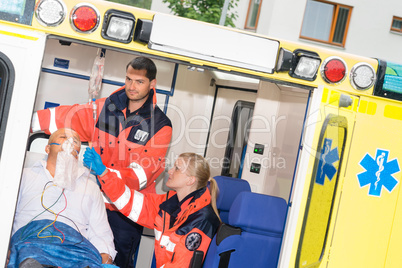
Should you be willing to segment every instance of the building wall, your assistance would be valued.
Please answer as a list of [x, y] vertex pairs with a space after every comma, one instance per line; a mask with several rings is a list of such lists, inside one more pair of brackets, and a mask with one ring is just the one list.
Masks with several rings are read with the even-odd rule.
[[[349, 53], [402, 63], [402, 34], [397, 34], [390, 31], [393, 16], [402, 17], [402, 1], [398, 0], [387, 0], [382, 2], [375, 0], [335, 0], [331, 2], [348, 5], [353, 7], [351, 19], [348, 30], [346, 42], [344, 48], [306, 40], [299, 38], [303, 20], [305, 7], [307, 0], [261, 0], [262, 4], [257, 28], [255, 32], [275, 38], [311, 44], [315, 46], [324, 46]], [[239, 17], [235, 23], [237, 28], [244, 29], [249, 3], [250, 0], [239, 0], [237, 9], [236, 10]], [[165, 13], [170, 13], [170, 9], [160, 0], [153, 0], [151, 8], [152, 10]]]
[[171, 14], [170, 9], [169, 10], [168, 5], [163, 3], [162, 0], [152, 0], [151, 9], [151, 10], [159, 12]]

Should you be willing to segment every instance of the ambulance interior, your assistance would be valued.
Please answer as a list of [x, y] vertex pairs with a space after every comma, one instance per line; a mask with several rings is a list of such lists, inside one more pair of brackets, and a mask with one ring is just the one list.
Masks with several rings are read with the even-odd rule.
[[[307, 88], [299, 88], [292, 85], [270, 81], [256, 77], [230, 73], [218, 70], [150, 56], [157, 64], [157, 99], [159, 107], [165, 112], [172, 122], [173, 134], [170, 147], [167, 153], [166, 170], [158, 179], [156, 192], [161, 193], [168, 190], [164, 185], [167, 175], [167, 170], [171, 168], [177, 156], [184, 152], [194, 152], [206, 157], [210, 164], [212, 176], [222, 175], [247, 180], [253, 192], [280, 197], [289, 202], [297, 168], [296, 163], [303, 134], [303, 130], [312, 90]], [[34, 110], [41, 110], [47, 105], [70, 105], [89, 101], [88, 89], [89, 79], [95, 58], [101, 53], [105, 58], [103, 81], [98, 98], [109, 96], [115, 90], [124, 84], [126, 64], [137, 54], [113, 48], [97, 47], [68, 40], [62, 40], [52, 37], [47, 40]], [[137, 267], [149, 267], [153, 254], [153, 230], [145, 230], [141, 242], [137, 260]], [[35, 153], [44, 153], [44, 145], [48, 141], [39, 139], [31, 144], [29, 151]], [[25, 165], [33, 162], [27, 153]]]

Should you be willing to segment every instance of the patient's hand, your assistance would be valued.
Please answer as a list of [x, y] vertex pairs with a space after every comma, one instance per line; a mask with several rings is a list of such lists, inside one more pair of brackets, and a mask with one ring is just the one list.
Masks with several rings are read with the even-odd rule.
[[113, 260], [111, 256], [109, 254], [105, 253], [101, 253], [102, 260], [102, 264], [113, 264]]
[[8, 251], [6, 263], [6, 267], [7, 266], [9, 262], [10, 256], [11, 251], [9, 249]]

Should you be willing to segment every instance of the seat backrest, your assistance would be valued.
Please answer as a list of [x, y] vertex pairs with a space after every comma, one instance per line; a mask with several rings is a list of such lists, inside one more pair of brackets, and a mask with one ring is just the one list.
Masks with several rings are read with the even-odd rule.
[[249, 192], [251, 191], [249, 183], [245, 180], [242, 179], [223, 176], [215, 176], [214, 178], [218, 184], [219, 190], [219, 194], [217, 198], [216, 204], [219, 211], [221, 220], [225, 223], [228, 223], [228, 217], [230, 208], [233, 202], [239, 193], [245, 191]]
[[43, 153], [27, 151], [25, 155], [24, 168], [29, 168], [33, 166], [37, 161], [42, 160], [46, 160], [47, 158], [47, 154]]
[[[277, 267], [283, 232], [287, 210], [287, 202], [282, 198], [250, 192], [241, 192], [234, 201], [230, 209], [229, 216], [229, 227], [221, 226], [217, 234], [212, 241], [204, 262], [204, 267], [212, 268], [217, 267], [228, 267], [232, 268], [243, 267]], [[220, 261], [229, 263], [227, 266], [219, 266]]]

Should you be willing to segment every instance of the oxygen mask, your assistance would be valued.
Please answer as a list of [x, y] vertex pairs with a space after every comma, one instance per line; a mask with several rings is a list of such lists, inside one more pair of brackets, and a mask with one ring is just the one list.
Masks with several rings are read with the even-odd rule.
[[64, 189], [73, 190], [75, 189], [75, 183], [77, 178], [78, 172], [78, 161], [72, 153], [74, 149], [75, 144], [73, 138], [69, 137], [62, 145], [62, 150], [57, 155], [55, 174], [53, 181], [56, 185]]

